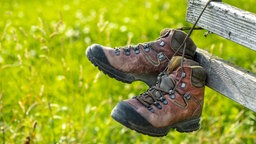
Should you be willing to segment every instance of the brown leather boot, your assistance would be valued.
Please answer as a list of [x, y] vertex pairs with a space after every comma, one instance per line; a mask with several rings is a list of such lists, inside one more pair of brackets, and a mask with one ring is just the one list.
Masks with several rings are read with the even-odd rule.
[[96, 66], [106, 74], [114, 78], [123, 82], [130, 83], [137, 80], [140, 80], [146, 83], [150, 86], [155, 85], [157, 75], [166, 68], [167, 64], [177, 50], [177, 55], [181, 55], [184, 48], [186, 48], [185, 53], [185, 57], [191, 59], [194, 57], [196, 46], [192, 40], [188, 38], [184, 46], [181, 46], [187, 34], [179, 30], [168, 29], [164, 29], [161, 33], [159, 38], [155, 41], [150, 42], [134, 46], [130, 46], [116, 49], [102, 46], [98, 44], [94, 44], [86, 49], [86, 54], [89, 60]]
[[204, 96], [204, 87], [206, 78], [206, 74], [204, 69], [196, 62], [192, 60], [188, 59], [184, 59], [183, 68], [182, 71], [181, 63], [182, 57], [173, 57], [168, 67], [167, 71], [159, 74], [157, 80], [158, 78], [156, 85], [148, 89], [148, 91], [142, 94], [131, 99], [120, 102], [117, 105], [113, 110], [111, 115], [115, 120], [119, 122], [125, 126], [138, 132], [152, 136], [165, 136], [170, 129], [175, 129], [180, 132], [191, 132], [199, 129], [199, 124], [203, 106]]

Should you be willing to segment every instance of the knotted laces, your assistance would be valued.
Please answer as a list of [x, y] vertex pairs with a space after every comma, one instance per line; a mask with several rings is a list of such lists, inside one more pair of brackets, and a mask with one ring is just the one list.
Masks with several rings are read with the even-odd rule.
[[[147, 92], [135, 97], [138, 101], [146, 107], [147, 107], [147, 109], [153, 113], [154, 111], [152, 105], [156, 106], [158, 109], [162, 109], [162, 107], [160, 104], [160, 102], [167, 106], [168, 102], [164, 96], [164, 95], [169, 94], [170, 97], [174, 96], [174, 93], [177, 87], [177, 86], [185, 76], [186, 75], [183, 66], [185, 53], [186, 47], [186, 42], [187, 40], [191, 35], [197, 24], [203, 13], [211, 1], [213, 1], [214, 0], [209, 0], [199, 15], [193, 26], [190, 29], [190, 30], [185, 38], [179, 48], [175, 51], [174, 56], [177, 55], [178, 51], [183, 47], [182, 58], [180, 65], [180, 66], [182, 70], [182, 74], [177, 83], [175, 85], [173, 81], [170, 81], [171, 87], [173, 87], [173, 89], [169, 90], [161, 88], [160, 84], [161, 84], [162, 79], [166, 74], [167, 76], [166, 71], [169, 65], [165, 68], [165, 70], [158, 75], [156, 85], [148, 89]], [[188, 28], [179, 28], [179, 30], [183, 30]], [[200, 28], [195, 28], [198, 29], [202, 29]]]

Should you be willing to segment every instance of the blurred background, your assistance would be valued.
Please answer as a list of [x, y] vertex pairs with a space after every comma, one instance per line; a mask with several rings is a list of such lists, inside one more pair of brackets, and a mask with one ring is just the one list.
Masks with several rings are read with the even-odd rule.
[[[85, 56], [85, 51], [88, 46], [94, 43], [115, 47], [152, 41], [158, 38], [160, 31], [164, 28], [174, 28], [193, 25], [185, 21], [187, 0], [170, 0], [166, 1], [156, 0], [111, 0], [107, 1], [97, 0], [46, 0], [42, 1], [36, 0], [1, 0], [0, 25], [0, 144], [23, 143], [40, 143], [44, 144], [56, 143], [61, 144], [95, 143], [99, 144], [130, 143], [146, 144], [151, 143], [209, 143], [213, 144], [222, 143], [246, 143], [251, 144], [256, 143], [256, 113], [238, 104], [206, 87], [204, 108], [201, 120], [201, 128], [197, 131], [190, 133], [181, 133], [171, 130], [166, 137], [154, 138], [131, 131], [113, 120], [110, 116], [111, 110], [119, 101], [130, 98], [146, 91], [148, 87], [143, 82], [137, 82], [130, 84], [124, 84], [108, 77], [91, 64]], [[256, 73], [256, 53], [230, 41], [213, 34], [204, 37], [205, 31], [193, 31], [192, 38], [197, 46], [226, 60], [250, 71]], [[256, 13], [255, 0], [224, 0], [222, 1], [248, 11]]]

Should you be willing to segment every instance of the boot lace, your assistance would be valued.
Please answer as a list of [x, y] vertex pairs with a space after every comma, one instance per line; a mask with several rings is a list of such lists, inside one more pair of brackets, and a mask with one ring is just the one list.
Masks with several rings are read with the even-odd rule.
[[[120, 55], [121, 51], [122, 48], [123, 50], [125, 55], [128, 56], [130, 55], [132, 50], [137, 54], [143, 53], [145, 57], [151, 64], [155, 66], [159, 66], [160, 65], [162, 61], [167, 60], [165, 59], [169, 60], [169, 58], [162, 52], [157, 52], [156, 48], [152, 45], [156, 42], [149, 42], [147, 43], [139, 44], [134, 46], [122, 47], [117, 48], [115, 49], [115, 53], [118, 57]], [[152, 50], [155, 54], [157, 57], [156, 61], [153, 57], [152, 59], [152, 57], [149, 53], [150, 50]], [[162, 41], [159, 45], [163, 47], [166, 44]], [[145, 50], [140, 50], [143, 49]], [[160, 39], [159, 37], [158, 39]]]
[[144, 93], [138, 96], [134, 97], [135, 98], [142, 104], [150, 111], [153, 113], [154, 113], [154, 109], [153, 109], [152, 105], [156, 106], [158, 109], [162, 109], [162, 107], [159, 102], [164, 103], [162, 104], [167, 105], [168, 103], [168, 102], [164, 96], [167, 94], [172, 99], [176, 98], [175, 97], [175, 92], [179, 93], [180, 92], [176, 91], [177, 87], [180, 83], [181, 81], [186, 75], [183, 71], [181, 75], [181, 76], [177, 82], [173, 82], [174, 84], [172, 88], [171, 86], [169, 90], [168, 90], [161, 88], [160, 85], [163, 77], [161, 76], [167, 75], [165, 70], [158, 75], [156, 85], [148, 89], [147, 92]]
[[[191, 35], [203, 13], [211, 1], [213, 1], [214, 0], [209, 0], [199, 15], [193, 26], [190, 30], [189, 32], [180, 46], [176, 51], [174, 54], [174, 56], [176, 55], [179, 50], [183, 47], [182, 58], [180, 66], [182, 70], [182, 72], [181, 76], [178, 81], [174, 86], [174, 88], [168, 91], [164, 90], [165, 89], [160, 88], [160, 85], [162, 78], [163, 75], [166, 75], [166, 71], [169, 64], [168, 65], [163, 72], [159, 74], [157, 80], [156, 85], [148, 89], [147, 92], [135, 97], [140, 103], [144, 105], [147, 109], [153, 113], [154, 113], [154, 109], [153, 109], [152, 105], [156, 106], [158, 109], [162, 109], [162, 107], [159, 102], [161, 102], [165, 105], [169, 104], [168, 103], [168, 102], [164, 96], [164, 95], [169, 94], [170, 98], [175, 97], [174, 92], [175, 92], [178, 85], [185, 76], [186, 74], [184, 70], [183, 64], [184, 62], [184, 58], [186, 47], [186, 42], [187, 40]], [[189, 97], [188, 98], [189, 100]]]
[[150, 43], [139, 44], [134, 46], [122, 47], [116, 48], [115, 51], [120, 52], [121, 49], [123, 49], [126, 55], [130, 55], [130, 51], [132, 50], [135, 51], [135, 54], [139, 54], [140, 52], [140, 46], [142, 46], [144, 48], [145, 52], [149, 52], [151, 48], [152, 50], [153, 48], [151, 45], [152, 42], [148, 42]]
[[158, 109], [162, 109], [162, 107], [159, 102], [164, 103], [162, 104], [167, 105], [168, 103], [168, 102], [164, 96], [164, 95], [169, 93], [169, 91], [167, 91], [161, 88], [160, 85], [162, 79], [161, 77], [167, 73], [163, 72], [158, 75], [158, 79], [155, 86], [152, 87], [147, 90], [147, 92], [141, 94], [141, 95], [134, 97], [135, 98], [149, 110], [149, 111], [154, 112], [152, 105], [156, 106]]

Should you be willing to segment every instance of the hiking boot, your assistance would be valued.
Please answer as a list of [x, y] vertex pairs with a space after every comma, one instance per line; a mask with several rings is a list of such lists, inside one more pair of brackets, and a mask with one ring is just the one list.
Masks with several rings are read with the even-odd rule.
[[187, 34], [179, 30], [168, 29], [164, 29], [161, 33], [159, 38], [154, 41], [134, 46], [129, 46], [121, 48], [115, 48], [105, 47], [98, 44], [94, 44], [88, 47], [86, 51], [86, 55], [91, 62], [106, 74], [113, 78], [123, 82], [130, 83], [137, 80], [141, 80], [151, 86], [155, 84], [157, 75], [166, 68], [169, 61], [177, 50], [177, 55], [182, 55], [183, 50], [185, 47], [185, 58], [193, 59], [195, 54], [196, 46], [193, 41], [189, 37], [183, 46], [181, 46]]
[[170, 63], [166, 72], [163, 72], [158, 75], [156, 85], [148, 89], [148, 91], [142, 94], [131, 99], [122, 101], [118, 103], [112, 111], [111, 115], [115, 120], [119, 122], [125, 126], [138, 132], [152, 136], [166, 136], [170, 129], [175, 129], [180, 132], [191, 132], [199, 129], [199, 124], [203, 106], [204, 96], [204, 88], [205, 84], [206, 76], [205, 70], [196, 62], [192, 60], [188, 59], [184, 59], [183, 68], [180, 66], [182, 58], [180, 57], [173, 57]]

